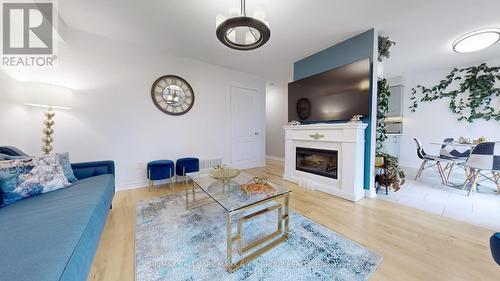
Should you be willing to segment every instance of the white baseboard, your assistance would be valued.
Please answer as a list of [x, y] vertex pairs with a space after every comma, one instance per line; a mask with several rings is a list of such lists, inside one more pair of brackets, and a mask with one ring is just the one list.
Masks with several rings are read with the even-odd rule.
[[365, 191], [365, 197], [368, 198], [375, 198], [377, 197], [375, 189], [374, 188], [372, 189], [367, 189], [363, 190]]
[[[145, 180], [133, 182], [117, 183], [116, 184], [116, 191], [121, 191], [135, 189], [147, 187], [149, 185], [149, 181], [145, 179]], [[154, 181], [154, 185], [168, 184], [170, 183], [170, 179], [166, 179], [164, 180], [160, 180]], [[207, 168], [205, 169], [200, 169], [199, 173], [203, 176], [206, 176], [211, 169], [212, 168]], [[178, 179], [176, 176], [173, 176], [173, 183], [179, 182], [183, 181], [183, 177], [181, 176], [180, 175]]]
[[285, 160], [285, 158], [283, 157], [279, 157], [268, 155], [266, 155], [265, 158], [271, 160], [279, 161], [284, 162]]
[[[147, 187], [149, 184], [150, 183], [146, 180], [142, 180], [144, 181], [131, 182], [123, 183], [117, 183], [116, 186], [116, 191], [121, 191], [135, 189]], [[169, 178], [168, 180], [162, 180], [154, 181], [154, 185], [166, 184], [170, 183], [170, 182]], [[176, 182], [175, 175], [173, 180], [174, 184]]]
[[132, 182], [122, 183], [117, 183], [115, 188], [117, 192], [118, 191], [121, 191], [134, 189], [141, 188], [148, 186], [148, 182], [147, 180], [145, 181]]

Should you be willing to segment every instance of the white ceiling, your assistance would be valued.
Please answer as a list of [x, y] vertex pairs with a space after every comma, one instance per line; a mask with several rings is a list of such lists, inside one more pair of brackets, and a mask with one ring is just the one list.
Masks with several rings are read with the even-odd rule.
[[469, 54], [456, 54], [451, 49], [451, 42], [462, 34], [483, 27], [500, 27], [500, 0], [494, 0], [346, 0], [247, 0], [247, 13], [251, 15], [255, 9], [264, 11], [271, 28], [271, 39], [266, 45], [256, 50], [243, 52], [229, 49], [217, 41], [215, 34], [215, 18], [217, 14], [228, 14], [230, 8], [239, 8], [239, 0], [151, 0], [147, 1], [129, 0], [59, 0], [59, 12], [69, 26], [88, 32], [163, 50], [168, 52], [259, 75], [269, 80], [289, 78], [293, 62], [359, 33], [374, 27], [398, 43], [393, 49], [391, 59], [385, 62], [386, 77], [395, 76], [428, 69], [462, 65], [500, 57], [500, 44], [480, 52]]

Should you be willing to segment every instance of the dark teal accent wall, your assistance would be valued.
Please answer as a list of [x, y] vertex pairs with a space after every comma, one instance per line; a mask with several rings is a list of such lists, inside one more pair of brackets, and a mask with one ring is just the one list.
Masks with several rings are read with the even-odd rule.
[[[371, 72], [373, 72], [373, 57], [374, 35], [374, 30], [372, 29], [350, 38], [344, 41], [294, 63], [293, 75], [295, 80], [300, 79], [351, 63], [368, 57], [370, 60]], [[371, 179], [370, 178], [371, 143], [372, 145], [371, 130], [372, 118], [371, 105], [373, 97], [370, 97], [370, 115], [363, 121], [369, 125], [365, 131], [365, 152], [364, 175], [364, 188], [369, 189]], [[372, 88], [374, 81], [371, 81]]]

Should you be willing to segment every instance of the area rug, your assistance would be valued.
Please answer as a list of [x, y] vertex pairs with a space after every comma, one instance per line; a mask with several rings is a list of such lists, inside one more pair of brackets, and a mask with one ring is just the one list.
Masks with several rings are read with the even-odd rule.
[[[253, 261], [232, 273], [228, 273], [224, 267], [226, 259], [226, 217], [222, 208], [217, 203], [187, 211], [185, 207], [185, 196], [173, 195], [142, 201], [137, 204], [136, 247], [136, 281], [171, 280], [226, 280], [230, 281], [245, 280], [367, 280], [382, 262], [381, 256], [330, 230], [294, 212], [290, 212], [290, 226], [289, 239]], [[245, 239], [249, 242], [273, 231], [276, 226], [276, 213], [269, 213], [244, 224]], [[237, 226], [233, 225], [233, 236]], [[239, 259], [238, 255], [234, 253], [234, 259]]]

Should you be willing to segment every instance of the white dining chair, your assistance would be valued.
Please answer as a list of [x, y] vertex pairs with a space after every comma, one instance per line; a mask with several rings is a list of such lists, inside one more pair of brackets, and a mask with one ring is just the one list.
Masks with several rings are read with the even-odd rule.
[[443, 169], [443, 171], [446, 176], [446, 181], [448, 184], [453, 169], [460, 168], [466, 169], [463, 165], [467, 159], [471, 152], [471, 148], [470, 147], [454, 145], [454, 138], [445, 138], [441, 147], [439, 157], [440, 158], [448, 161]]
[[415, 179], [416, 181], [422, 175], [423, 171], [427, 168], [431, 168], [435, 170], [439, 173], [441, 180], [444, 185], [448, 184], [447, 183], [443, 168], [442, 169], [441, 163], [446, 161], [448, 160], [442, 159], [438, 156], [432, 155], [427, 154], [424, 150], [422, 145], [419, 139], [415, 138], [414, 138], [417, 148], [417, 156], [422, 160], [422, 164], [421, 164], [419, 169], [416, 174]]
[[469, 181], [471, 185], [467, 197], [476, 187], [480, 176], [493, 181], [496, 185], [500, 195], [500, 142], [484, 142], [477, 145], [472, 151], [464, 166], [470, 170], [467, 174], [465, 182], [462, 189], [466, 187]]

